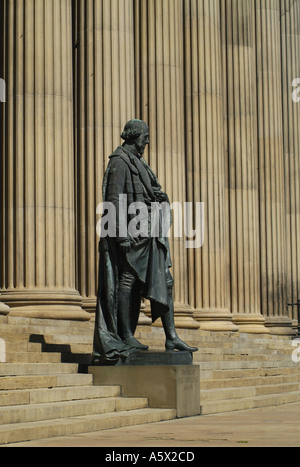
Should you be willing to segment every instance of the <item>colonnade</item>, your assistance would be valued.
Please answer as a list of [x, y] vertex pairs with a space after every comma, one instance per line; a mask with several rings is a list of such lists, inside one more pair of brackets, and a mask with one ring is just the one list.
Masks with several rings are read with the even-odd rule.
[[96, 225], [99, 219], [97, 207], [102, 200], [102, 180], [109, 156], [119, 144], [122, 127], [130, 118], [140, 118], [149, 122], [151, 143], [146, 156], [172, 202], [204, 203], [204, 245], [198, 249], [186, 249], [185, 238], [171, 238], [175, 290], [176, 323], [178, 327], [216, 331], [241, 331], [253, 333], [292, 334], [297, 309], [288, 309], [287, 304], [299, 298], [300, 262], [297, 253], [300, 240], [299, 145], [300, 106], [291, 99], [293, 79], [300, 77], [300, 0], [5, 0], [0, 7], [2, 24], [0, 74], [6, 83], [7, 103], [0, 103], [0, 121], [2, 133], [0, 247], [1, 313], [46, 318], [89, 320], [95, 307], [98, 263]]

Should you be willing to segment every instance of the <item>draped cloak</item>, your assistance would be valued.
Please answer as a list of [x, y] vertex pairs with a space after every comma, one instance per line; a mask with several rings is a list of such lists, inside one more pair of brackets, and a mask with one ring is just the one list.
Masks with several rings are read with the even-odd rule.
[[[154, 203], [158, 204], [156, 193], [162, 194], [161, 187], [156, 176], [144, 160], [132, 155], [123, 147], [119, 147], [110, 157], [110, 161], [104, 177], [103, 188], [103, 201], [112, 203], [115, 207], [116, 219], [115, 237], [109, 236], [101, 238], [99, 246], [100, 259], [99, 264], [99, 283], [97, 301], [93, 359], [97, 364], [106, 365], [116, 364], [120, 359], [125, 360], [134, 349], [128, 347], [122, 340], [118, 332], [118, 304], [119, 274], [124, 260], [137, 280], [133, 294], [131, 325], [133, 335], [137, 326], [142, 296], [150, 301], [153, 322], [169, 311], [168, 297], [173, 286], [173, 279], [170, 272], [171, 262], [168, 237], [150, 236], [151, 213], [151, 207]], [[126, 195], [127, 212], [132, 203], [143, 202], [148, 208], [148, 214], [149, 236], [141, 238], [132, 238], [127, 229], [121, 227], [120, 208], [120, 195]], [[127, 239], [132, 245], [125, 258], [120, 253], [119, 244]], [[126, 228], [134, 216], [129, 214], [126, 221]]]

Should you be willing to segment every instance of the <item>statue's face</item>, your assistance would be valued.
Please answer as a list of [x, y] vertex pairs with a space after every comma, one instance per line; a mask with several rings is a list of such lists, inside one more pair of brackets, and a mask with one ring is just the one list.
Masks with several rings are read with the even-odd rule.
[[145, 126], [142, 133], [136, 141], [136, 147], [140, 155], [143, 155], [146, 147], [149, 143], [149, 128]]

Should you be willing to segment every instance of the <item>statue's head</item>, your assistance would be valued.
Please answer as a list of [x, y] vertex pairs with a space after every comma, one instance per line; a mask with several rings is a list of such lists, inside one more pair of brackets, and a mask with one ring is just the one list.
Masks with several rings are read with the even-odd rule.
[[142, 135], [145, 131], [149, 133], [149, 128], [146, 122], [137, 119], [133, 119], [126, 123], [126, 124], [122, 133], [121, 137], [125, 142], [132, 143]]
[[141, 156], [144, 152], [147, 144], [149, 144], [149, 128], [146, 122], [141, 120], [133, 119], [128, 122], [125, 126], [121, 137], [125, 142], [125, 144], [134, 145]]

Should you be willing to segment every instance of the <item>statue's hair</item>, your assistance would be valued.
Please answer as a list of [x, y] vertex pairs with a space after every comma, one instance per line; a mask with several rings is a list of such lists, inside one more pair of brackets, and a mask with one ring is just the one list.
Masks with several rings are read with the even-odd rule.
[[121, 135], [121, 138], [126, 142], [132, 142], [136, 140], [142, 133], [145, 127], [149, 128], [148, 127], [147, 123], [141, 120], [135, 119], [128, 121], [124, 128], [124, 130]]

